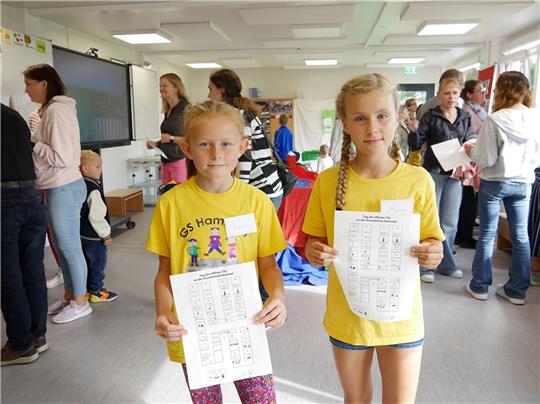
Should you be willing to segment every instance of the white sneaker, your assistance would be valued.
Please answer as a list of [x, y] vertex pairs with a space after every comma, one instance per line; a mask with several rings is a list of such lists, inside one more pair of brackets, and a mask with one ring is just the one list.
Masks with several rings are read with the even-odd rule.
[[81, 306], [80, 306], [72, 299], [67, 306], [63, 308], [61, 312], [52, 318], [52, 322], [57, 324], [61, 324], [71, 322], [83, 317], [91, 314], [93, 310], [88, 302]]
[[468, 284], [465, 288], [468, 293], [475, 299], [485, 301], [488, 299], [488, 293], [483, 293], [475, 292], [471, 289], [469, 285]]
[[507, 300], [511, 303], [515, 305], [524, 305], [525, 303], [525, 298], [516, 298], [508, 296], [505, 291], [504, 286], [503, 284], [499, 285], [496, 291], [496, 295]]
[[69, 304], [69, 301], [65, 300], [64, 297], [60, 297], [52, 303], [53, 304], [48, 305], [48, 309], [47, 314], [50, 315], [56, 314], [58, 313], [65, 307]]
[[434, 281], [434, 274], [429, 272], [428, 273], [424, 273], [420, 275], [421, 281], [422, 281], [426, 283], [433, 283]]
[[45, 283], [47, 283], [47, 288], [54, 288], [64, 283], [63, 276], [63, 275], [60, 269], [58, 269], [57, 273]]

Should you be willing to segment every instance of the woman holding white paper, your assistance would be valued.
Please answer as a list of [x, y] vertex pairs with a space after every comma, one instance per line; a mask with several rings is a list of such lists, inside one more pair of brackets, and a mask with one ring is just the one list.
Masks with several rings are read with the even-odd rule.
[[509, 271], [509, 280], [497, 288], [497, 295], [516, 305], [525, 304], [525, 294], [530, 282], [530, 248], [527, 230], [527, 225], [531, 186], [535, 179], [534, 170], [540, 163], [540, 114], [533, 108], [532, 94], [528, 79], [521, 72], [509, 71], [500, 75], [496, 84], [495, 100], [493, 107], [494, 113], [488, 117], [478, 136], [478, 140], [475, 145], [465, 145], [466, 150], [477, 165], [481, 168], [479, 196], [480, 228], [480, 235], [472, 267], [473, 278], [466, 289], [477, 300], [486, 300], [488, 296], [488, 289], [492, 282], [491, 260], [498, 222], [501, 200], [504, 204], [512, 238], [512, 259]]
[[[462, 191], [462, 187], [460, 181], [451, 177], [452, 171], [445, 171], [440, 164], [432, 150], [433, 145], [453, 139], [458, 139], [460, 144], [475, 137], [474, 130], [471, 124], [471, 119], [468, 113], [457, 107], [457, 103], [461, 92], [461, 86], [457, 79], [447, 78], [441, 81], [438, 92], [440, 105], [430, 110], [423, 115], [419, 124], [413, 121], [409, 138], [409, 147], [411, 151], [420, 150], [425, 142], [428, 146], [424, 158], [423, 166], [431, 175], [435, 183], [437, 203], [439, 211], [440, 223], [446, 237], [443, 243], [444, 257], [437, 269], [437, 273], [457, 278], [463, 278], [463, 273], [458, 267], [453, 255], [453, 246], [457, 228]], [[431, 270], [421, 270], [421, 278], [424, 282], [433, 283], [435, 271]]]

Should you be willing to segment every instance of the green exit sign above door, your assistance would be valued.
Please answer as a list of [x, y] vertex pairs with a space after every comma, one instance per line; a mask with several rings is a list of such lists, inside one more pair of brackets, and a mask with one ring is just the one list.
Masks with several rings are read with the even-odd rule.
[[404, 67], [404, 74], [408, 75], [412, 75], [417, 74], [417, 67], [413, 66], [408, 66]]

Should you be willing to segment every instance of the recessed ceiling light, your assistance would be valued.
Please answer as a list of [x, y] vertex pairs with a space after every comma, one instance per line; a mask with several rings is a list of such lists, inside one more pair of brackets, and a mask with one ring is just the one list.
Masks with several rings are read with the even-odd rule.
[[310, 66], [326, 66], [337, 65], [337, 59], [320, 59], [318, 60], [305, 60], [305, 65]]
[[203, 63], [187, 63], [185, 64], [191, 68], [198, 69], [220, 68], [222, 67], [222, 66], [216, 63], [210, 62], [205, 62]]
[[392, 58], [388, 60], [387, 64], [417, 64], [422, 62], [426, 59], [423, 57], [413, 57], [409, 58]]
[[479, 24], [478, 22], [469, 21], [465, 22], [456, 23], [444, 22], [427, 22], [422, 25], [417, 32], [417, 36], [436, 35], [462, 35], [468, 32]]
[[118, 39], [131, 44], [150, 44], [171, 43], [172, 37], [161, 32], [154, 30], [148, 31], [139, 31], [119, 32], [115, 32], [111, 33], [112, 36]]
[[478, 70], [480, 67], [482, 65], [478, 62], [461, 68], [460, 67], [459, 71], [464, 72], [474, 69]]

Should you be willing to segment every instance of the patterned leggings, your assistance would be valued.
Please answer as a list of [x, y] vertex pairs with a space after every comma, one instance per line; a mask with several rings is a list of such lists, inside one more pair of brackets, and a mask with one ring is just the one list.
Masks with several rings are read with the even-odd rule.
[[[235, 381], [234, 383], [242, 404], [272, 404], [276, 403], [275, 390], [272, 375], [266, 375]], [[218, 404], [223, 402], [221, 389], [220, 385], [216, 385], [190, 391], [192, 402], [196, 404]], [[183, 369], [186, 381], [189, 388], [189, 383], [186, 365], [182, 364]]]

